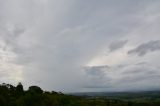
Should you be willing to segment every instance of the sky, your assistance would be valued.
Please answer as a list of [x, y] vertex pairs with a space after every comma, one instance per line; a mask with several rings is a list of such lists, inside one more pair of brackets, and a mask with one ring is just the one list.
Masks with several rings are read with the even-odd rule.
[[80, 0], [0, 0], [0, 83], [8, 83], [16, 85], [20, 81], [26, 88], [31, 85], [36, 85], [41, 87], [42, 89], [51, 91], [74, 92], [85, 92], [116, 91], [123, 91], [156, 90], [160, 89], [160, 34], [160, 0], [84, 0], [86, 1]]

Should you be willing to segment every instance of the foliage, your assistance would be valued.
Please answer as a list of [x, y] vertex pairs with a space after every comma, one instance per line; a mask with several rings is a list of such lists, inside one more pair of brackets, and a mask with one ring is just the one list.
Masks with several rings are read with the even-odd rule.
[[0, 106], [160, 106], [160, 99], [159, 97], [155, 98], [140, 98], [129, 100], [118, 99], [101, 97], [96, 97], [78, 96], [66, 95], [60, 92], [51, 91], [53, 92], [43, 91], [40, 87], [36, 86], [30, 86], [28, 90], [24, 91], [23, 88], [23, 86], [20, 82], [15, 88], [15, 86], [8, 84], [3, 83], [3, 84], [0, 85]]

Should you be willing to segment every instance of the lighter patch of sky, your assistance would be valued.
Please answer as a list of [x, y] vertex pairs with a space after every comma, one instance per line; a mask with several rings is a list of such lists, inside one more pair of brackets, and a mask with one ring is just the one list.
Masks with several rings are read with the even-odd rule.
[[101, 51], [101, 54], [96, 55], [94, 58], [93, 57], [91, 61], [88, 61], [90, 62], [86, 65], [89, 66], [97, 66], [106, 65], [106, 64], [110, 66], [118, 65], [119, 64], [123, 63], [123, 61], [128, 59], [129, 58], [127, 52], [129, 50], [134, 46], [127, 45], [126, 47], [120, 49], [120, 50], [113, 52], [106, 51], [108, 52], [104, 51]]

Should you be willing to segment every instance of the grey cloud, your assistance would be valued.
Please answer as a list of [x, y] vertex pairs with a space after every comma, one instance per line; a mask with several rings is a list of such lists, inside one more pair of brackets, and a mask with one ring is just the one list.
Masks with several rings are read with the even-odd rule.
[[145, 65], [149, 63], [147, 62], [143, 61], [145, 62], [141, 62], [134, 64], [137, 65]]
[[101, 85], [90, 85], [82, 87], [84, 88], [93, 88], [91, 89], [95, 88], [99, 88], [97, 89], [102, 88], [110, 88], [114, 87], [108, 84], [104, 85], [100, 84]]
[[[43, 88], [47, 90], [68, 91], [80, 91], [85, 87], [90, 88], [89, 91], [94, 87], [98, 89], [98, 87], [105, 90], [114, 90], [119, 88], [124, 81], [123, 77], [127, 78], [121, 72], [126, 72], [127, 66], [120, 68], [113, 65], [112, 67], [104, 66], [100, 66], [86, 67], [85, 72], [83, 67], [99, 56], [98, 55], [102, 49], [109, 46], [110, 51], [114, 51], [126, 46], [127, 40], [118, 40], [121, 39], [128, 39], [133, 37], [132, 35], [133, 29], [145, 26], [147, 22], [142, 21], [150, 16], [155, 16], [154, 12], [157, 12], [159, 5], [155, 7], [155, 4], [159, 4], [159, 2], [154, 3], [150, 2], [145, 2], [137, 0], [132, 2], [126, 0], [117, 2], [104, 0], [97, 2], [97, 0], [90, 0], [86, 1], [76, 0], [77, 1], [69, 0], [68, 1], [62, 0], [5, 0], [7, 1], [0, 0], [0, 43], [1, 47], [0, 50], [5, 51], [6, 57], [13, 56], [12, 61], [1, 63], [0, 70], [4, 64], [7, 68], [11, 65], [14, 71], [9, 71], [10, 69], [6, 69], [7, 74], [2, 74], [5, 76], [11, 75], [15, 73], [18, 74], [18, 70], [20, 70], [22, 80], [25, 85], [29, 85], [37, 83]], [[12, 78], [5, 77], [5, 81], [20, 81], [17, 78], [18, 75], [13, 75]], [[153, 12], [146, 10], [147, 7], [153, 5]], [[118, 83], [119, 76], [123, 79]], [[116, 41], [109, 45], [109, 41]], [[128, 88], [123, 84], [121, 88]], [[131, 67], [127, 69], [130, 70], [136, 67]], [[134, 61], [140, 61], [138, 59]], [[129, 64], [128, 62], [123, 64]]]
[[155, 40], [157, 41], [150, 41], [146, 43], [144, 43], [133, 49], [129, 51], [128, 50], [128, 54], [135, 54], [139, 56], [143, 56], [148, 53], [151, 52], [155, 51], [159, 51], [160, 49], [160, 40]]
[[[108, 77], [106, 77], [106, 72], [110, 70], [108, 69], [111, 68], [107, 65], [103, 65], [105, 66], [97, 66], [85, 67], [84, 69], [86, 73], [86, 77], [88, 78], [88, 82], [87, 85], [83, 86], [83, 88], [109, 88], [111, 87], [110, 83], [111, 79]], [[107, 79], [107, 83], [106, 85], [106, 81]]]
[[[152, 88], [155, 89], [159, 87], [160, 85], [156, 85], [147, 83], [148, 82], [152, 83], [155, 81], [159, 80], [160, 72], [159, 74], [159, 69], [151, 65], [149, 65], [143, 62], [143, 64], [136, 64], [124, 65], [124, 67], [114, 66], [108, 68], [108, 66], [106, 67], [101, 69], [101, 66], [95, 66], [96, 68], [96, 74], [92, 74], [95, 73], [95, 68], [90, 68], [87, 70], [86, 71], [88, 78], [90, 79], [89, 82], [86, 83], [89, 85], [83, 86], [83, 87], [87, 89], [91, 88], [96, 89], [104, 89], [109, 91], [112, 90], [116, 91], [131, 90], [147, 90]], [[138, 85], [136, 86], [131, 86], [133, 85]]]
[[105, 75], [105, 70], [106, 72], [108, 68], [109, 70], [109, 66], [105, 65], [106, 66], [97, 66], [85, 67], [85, 70], [88, 75], [97, 76], [101, 76], [101, 77]]
[[160, 78], [160, 75], [154, 75], [150, 74], [149, 76], [149, 74], [145, 75], [144, 76], [139, 74], [139, 75], [136, 76], [138, 77], [134, 77], [128, 76], [124, 77], [121, 79], [118, 80], [122, 83], [121, 81], [124, 81], [126, 83], [135, 83], [143, 81], [153, 80], [157, 80], [158, 78], [159, 76]]
[[158, 78], [160, 74], [159, 71], [159, 69], [151, 65], [145, 64], [141, 64], [143, 65], [131, 65], [126, 67], [122, 69], [118, 69], [120, 70], [119, 75], [122, 76], [117, 79], [117, 84], [121, 84], [118, 86], [126, 86], [126, 87], [131, 85], [132, 84], [138, 85], [136, 87], [132, 87], [132, 90], [137, 89], [142, 90], [146, 89], [150, 89], [152, 87], [154, 88], [155, 87], [156, 89], [157, 85], [147, 83], [147, 82], [154, 83], [154, 81], [159, 80]]
[[128, 75], [132, 75], [130, 76], [137, 75], [141, 75], [141, 74], [145, 76], [144, 73], [150, 75], [151, 74], [155, 74], [159, 71], [157, 69], [153, 69], [155, 68], [149, 66], [149, 68], [147, 64], [139, 64], [137, 65], [130, 65], [124, 68], [122, 73], [127, 76]]
[[120, 41], [116, 41], [112, 42], [109, 46], [109, 49], [111, 52], [119, 49], [124, 47], [125, 45], [128, 41], [129, 40], [122, 40]]

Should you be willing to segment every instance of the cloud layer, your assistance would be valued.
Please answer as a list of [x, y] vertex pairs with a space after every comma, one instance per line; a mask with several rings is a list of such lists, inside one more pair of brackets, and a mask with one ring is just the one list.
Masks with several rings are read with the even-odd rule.
[[159, 54], [160, 42], [159, 32], [160, 23], [159, 19], [160, 3], [159, 1], [142, 1], [136, 0], [132, 2], [128, 0], [116, 1], [102, 0], [98, 2], [94, 0], [83, 1], [79, 0], [31, 0], [0, 0], [0, 77], [1, 75], [0, 82], [5, 82], [15, 84], [21, 81], [26, 87], [32, 84], [38, 85], [47, 90], [54, 90], [68, 92], [91, 91], [106, 91], [129, 90], [137, 90], [156, 89], [160, 88], [160, 84], [154, 82], [159, 82], [159, 62], [160, 58]]

